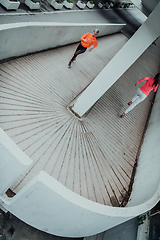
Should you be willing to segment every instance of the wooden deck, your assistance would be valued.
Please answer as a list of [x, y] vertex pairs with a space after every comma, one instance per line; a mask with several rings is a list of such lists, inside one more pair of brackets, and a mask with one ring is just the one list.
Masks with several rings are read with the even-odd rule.
[[[31, 179], [41, 170], [44, 170], [68, 188], [80, 195], [91, 200], [105, 205], [120, 206], [128, 191], [135, 161], [154, 94], [150, 94], [148, 98], [131, 112], [123, 119], [118, 116], [127, 108], [127, 104], [136, 93], [135, 82], [143, 77], [156, 74], [157, 68], [151, 58], [158, 57], [158, 49], [160, 44], [152, 45], [139, 59], [97, 102], [83, 121], [77, 119], [66, 109], [69, 104], [99, 73], [122, 46], [126, 43], [127, 39], [123, 34], [120, 33], [109, 36], [98, 38], [99, 46], [90, 53], [87, 52], [79, 56], [70, 70], [67, 65], [78, 44], [75, 44], [28, 56], [16, 59], [0, 64], [0, 121], [1, 127], [13, 140], [33, 161], [32, 167], [10, 188], [16, 193]], [[112, 70], [114, 71], [122, 64], [121, 63]]]

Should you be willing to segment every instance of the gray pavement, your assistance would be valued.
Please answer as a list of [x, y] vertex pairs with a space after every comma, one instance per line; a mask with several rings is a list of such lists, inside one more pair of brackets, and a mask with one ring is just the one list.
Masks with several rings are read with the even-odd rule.
[[[38, 230], [32, 227], [21, 221], [17, 218], [8, 212], [9, 213], [4, 213], [1, 209], [0, 211], [0, 240], [57, 240], [70, 239], [68, 238], [60, 237], [51, 235], [44, 232]], [[74, 240], [74, 238], [71, 239]]]
[[[32, 10], [31, 10], [24, 4], [25, 0], [19, 0], [20, 4], [19, 8], [16, 10], [11, 10], [7, 11], [1, 4], [0, 7], [0, 13], [5, 14], [21, 14], [26, 13], [30, 14], [45, 13], [50, 12], [52, 13], [57, 12], [70, 11], [64, 7], [63, 6], [61, 10], [55, 10], [50, 4], [52, 0], [40, 0], [40, 9]], [[82, 12], [86, 10], [87, 9], [89, 10], [86, 6], [86, 8], [82, 10], [80, 10], [76, 5], [77, 0], [72, 0], [72, 1], [74, 4], [73, 9], [72, 7], [71, 11], [76, 10], [78, 10]], [[90, 10], [91, 11], [95, 9], [99, 9], [97, 4], [98, 4], [99, 1], [98, 0], [94, 0], [95, 5], [93, 9], [90, 9]], [[130, 0], [124, 0], [124, 2], [129, 3], [130, 3]], [[88, 0], [82, 0], [86, 3], [87, 3]], [[121, 0], [119, 0], [120, 3]], [[122, 1], [123, 3], [123, 0]]]
[[135, 219], [132, 219], [113, 228], [105, 232], [104, 239], [102, 240], [136, 240], [138, 227], [138, 223], [137, 218], [133, 218]]
[[[77, 0], [73, 0], [74, 6], [72, 10], [69, 10], [63, 7], [61, 10], [56, 10], [48, 3], [52, 0], [41, 0], [41, 8], [38, 10], [31, 10], [24, 4], [24, 0], [20, 0], [21, 4], [17, 10], [12, 10], [6, 11], [0, 4], [0, 24], [19, 22], [51, 22], [86, 23], [126, 23], [126, 27], [123, 28], [123, 34], [129, 38], [134, 34], [134, 33], [146, 19], [145, 15], [136, 7], [132, 8], [124, 9], [119, 8], [117, 9], [99, 9], [97, 5], [97, 0], [94, 8], [90, 9], [86, 8], [82, 10], [78, 9], [76, 5]], [[87, 0], [83, 1], [87, 3]]]

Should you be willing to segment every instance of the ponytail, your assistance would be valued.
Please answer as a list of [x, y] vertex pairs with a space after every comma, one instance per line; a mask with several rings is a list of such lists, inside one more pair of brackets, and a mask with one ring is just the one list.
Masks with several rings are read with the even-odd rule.
[[157, 73], [154, 78], [154, 83], [151, 85], [154, 86], [156, 87], [160, 82], [160, 73]]

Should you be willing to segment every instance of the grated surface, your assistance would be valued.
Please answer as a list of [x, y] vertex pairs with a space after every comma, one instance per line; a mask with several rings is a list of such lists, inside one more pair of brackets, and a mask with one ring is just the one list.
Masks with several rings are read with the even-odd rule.
[[31, 168], [22, 176], [17, 181], [11, 188], [16, 193], [31, 179], [40, 171], [44, 170], [68, 188], [80, 195], [93, 201], [106, 205], [119, 206], [128, 190], [136, 156], [138, 150], [153, 96], [152, 94], [142, 103], [138, 106], [123, 119], [119, 117], [123, 110], [127, 108], [127, 104], [135, 94], [136, 90], [134, 86], [135, 82], [141, 78], [149, 75], [155, 71], [155, 65], [147, 61], [148, 57], [156, 54], [156, 46], [152, 46], [141, 57], [97, 102], [83, 121], [77, 119], [66, 109], [69, 104], [97, 75], [123, 45], [126, 43], [127, 39], [120, 33], [104, 37], [98, 39], [99, 45], [92, 53], [87, 52], [79, 56], [71, 69], [67, 69], [67, 65], [78, 44], [71, 45], [36, 54], [23, 57], [0, 64], [0, 123], [2, 128], [13, 140], [33, 161]]

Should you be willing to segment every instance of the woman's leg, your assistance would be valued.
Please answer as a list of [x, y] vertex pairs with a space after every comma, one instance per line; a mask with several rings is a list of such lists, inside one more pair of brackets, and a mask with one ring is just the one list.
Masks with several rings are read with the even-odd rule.
[[[131, 102], [134, 103], [132, 102], [136, 101], [139, 96], [139, 94], [137, 92], [136, 95], [132, 98]], [[137, 91], [139, 90], [138, 88]]]
[[147, 97], [140, 89], [137, 89], [137, 93], [132, 100], [132, 103], [128, 109], [123, 113], [127, 114], [129, 112], [137, 105]]

